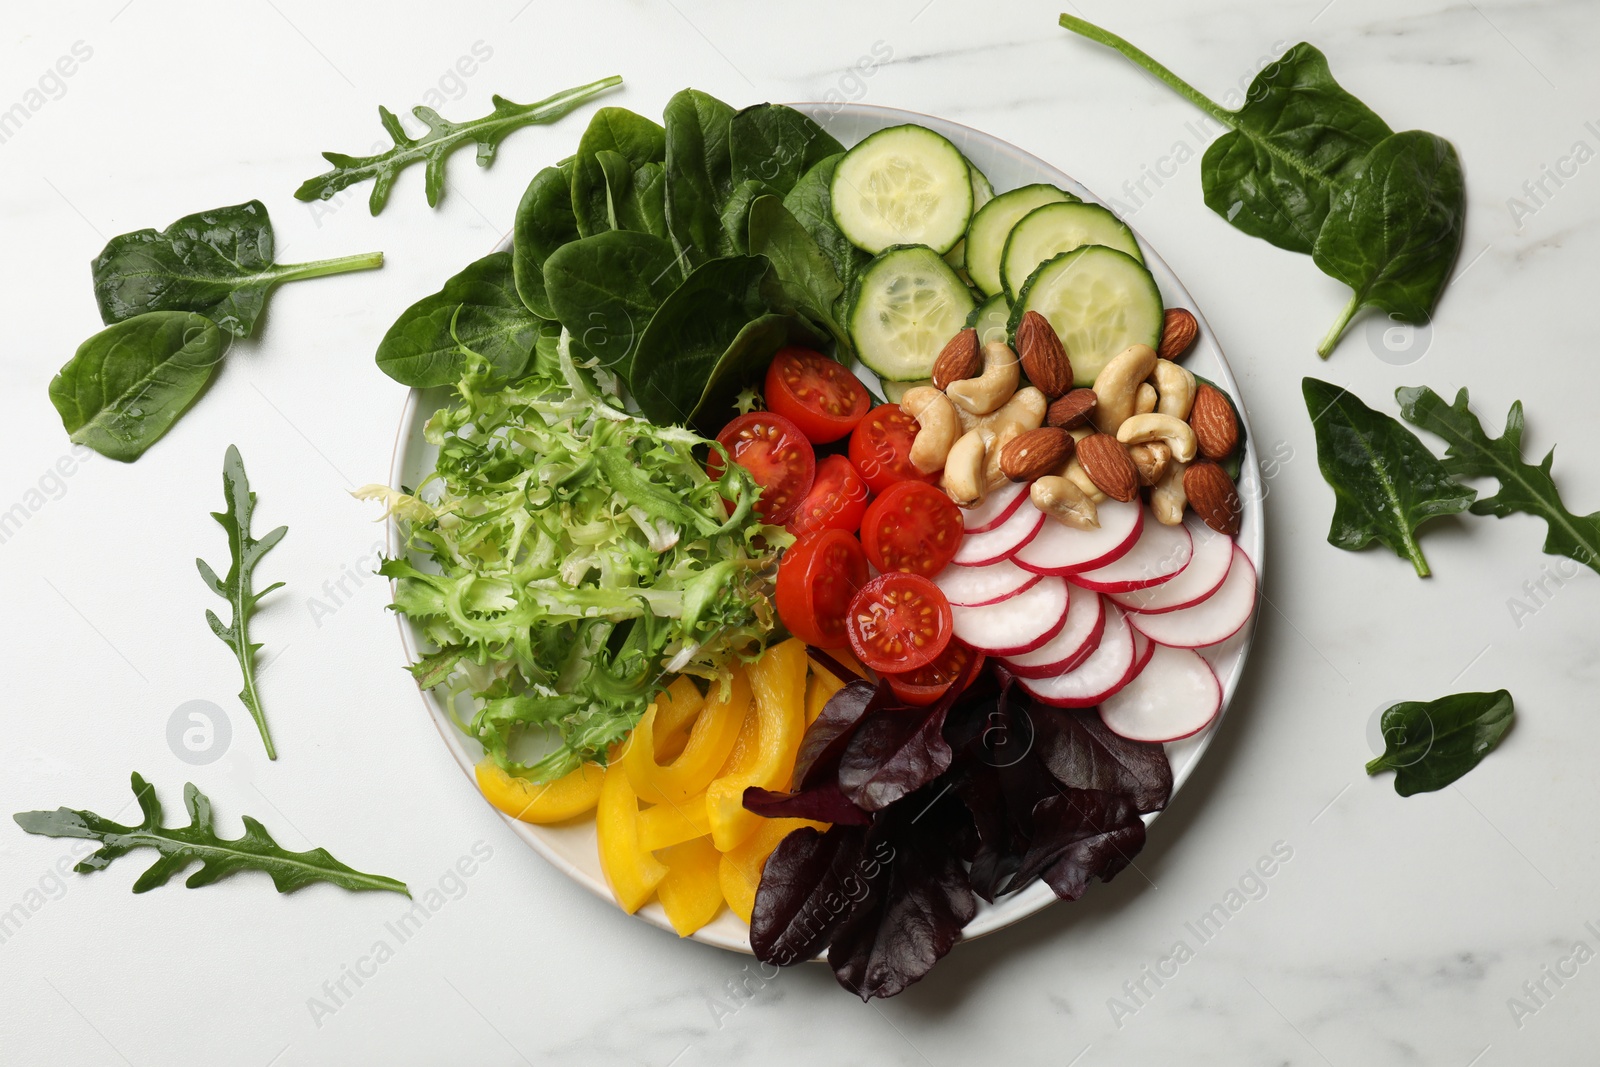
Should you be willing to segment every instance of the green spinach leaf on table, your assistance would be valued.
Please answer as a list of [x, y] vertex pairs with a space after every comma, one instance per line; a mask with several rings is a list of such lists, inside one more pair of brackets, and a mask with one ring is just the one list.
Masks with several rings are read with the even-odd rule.
[[775, 196], [762, 196], [753, 203], [750, 210], [748, 243], [750, 255], [763, 255], [771, 261], [789, 307], [824, 329], [834, 341], [841, 360], [848, 363], [854, 352], [849, 333], [834, 317], [834, 308], [843, 288], [830, 262], [816, 242]]
[[1497, 480], [1501, 489], [1495, 495], [1477, 500], [1471, 507], [1472, 514], [1502, 517], [1519, 512], [1543, 518], [1549, 527], [1543, 549], [1547, 554], [1562, 554], [1600, 573], [1600, 511], [1581, 517], [1565, 508], [1551, 474], [1554, 448], [1536, 465], [1525, 462], [1522, 449], [1524, 418], [1520, 400], [1510, 407], [1502, 436], [1490, 438], [1471, 409], [1467, 389], [1461, 389], [1451, 405], [1428, 387], [1398, 389], [1402, 415], [1407, 421], [1444, 439], [1448, 444], [1443, 467], [1457, 477], [1487, 477]]
[[1477, 494], [1454, 480], [1443, 464], [1397, 419], [1371, 409], [1344, 388], [1308, 377], [1303, 380], [1303, 393], [1316, 434], [1319, 468], [1335, 494], [1336, 504], [1328, 541], [1336, 547], [1354, 552], [1377, 540], [1412, 562], [1419, 577], [1431, 574], [1415, 535], [1418, 528], [1429, 519], [1466, 510]]
[[540, 321], [524, 304], [515, 288], [512, 252], [495, 252], [476, 261], [447, 281], [442, 289], [407, 308], [385, 334], [377, 350], [376, 361], [381, 370], [403, 384], [420, 388], [450, 385], [461, 380], [469, 351], [485, 358], [496, 377], [510, 380], [522, 375], [530, 360]]
[[733, 184], [730, 151], [730, 131], [733, 108], [699, 90], [685, 89], [674, 95], [664, 109], [665, 128], [666, 216], [674, 245], [690, 269], [733, 251], [730, 237], [721, 228], [721, 210], [731, 194]]
[[274, 263], [274, 234], [266, 207], [258, 200], [184, 216], [163, 230], [145, 229], [113, 237], [93, 263], [93, 287], [103, 321], [109, 325], [152, 311], [186, 311], [204, 314], [236, 337], [249, 336], [271, 290], [281, 283], [382, 266], [383, 253], [362, 254], [303, 264]]
[[824, 158], [843, 152], [845, 148], [811, 118], [785, 105], [766, 103], [742, 109], [731, 118], [730, 149], [732, 180], [735, 184], [753, 180], [762, 182], [775, 189], [778, 196], [787, 194], [803, 174]]
[[162, 437], [205, 388], [226, 351], [224, 332], [204, 315], [179, 311], [159, 311], [141, 315], [108, 327], [85, 341], [49, 384], [49, 395], [71, 439], [111, 458], [131, 463]]
[[792, 190], [784, 198], [784, 206], [812, 237], [832, 265], [843, 290], [835, 310], [836, 316], [842, 321], [845, 307], [852, 298], [856, 281], [871, 257], [856, 247], [846, 238], [833, 219], [831, 203], [832, 176], [844, 154], [840, 153], [821, 160], [803, 175]]
[[660, 125], [625, 108], [608, 107], [597, 110], [583, 134], [572, 163], [570, 197], [579, 235], [588, 236], [618, 227], [613, 220], [607, 170], [601, 158], [602, 153], [610, 153], [622, 159], [612, 161], [613, 171], [631, 176], [634, 169], [645, 164], [662, 162], [665, 157], [665, 132]]
[[546, 260], [544, 276], [549, 298], [558, 319], [587, 354], [628, 381], [631, 377], [633, 355], [651, 318], [680, 284], [676, 253], [666, 240], [644, 233], [616, 229], [563, 245]]
[[1489, 693], [1459, 693], [1428, 702], [1399, 702], [1382, 713], [1381, 724], [1386, 750], [1365, 766], [1369, 776], [1390, 769], [1396, 771], [1395, 790], [1401, 797], [1438, 790], [1455, 782], [1478, 764], [1500, 742], [1513, 723], [1515, 712], [1512, 696], [1505, 689]]
[[575, 161], [569, 160], [557, 166], [544, 168], [531, 180], [519, 204], [514, 221], [512, 241], [513, 271], [516, 290], [526, 307], [540, 318], [550, 320], [556, 317], [548, 297], [543, 277], [544, 263], [555, 250], [580, 237], [572, 205], [569, 174]]

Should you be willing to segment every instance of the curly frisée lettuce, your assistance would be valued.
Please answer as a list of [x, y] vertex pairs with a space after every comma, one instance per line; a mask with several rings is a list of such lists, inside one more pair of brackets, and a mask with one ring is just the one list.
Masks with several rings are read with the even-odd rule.
[[410, 558], [387, 559], [379, 572], [396, 580], [394, 609], [419, 623], [437, 649], [411, 668], [421, 686], [448, 685], [457, 722], [508, 772], [541, 781], [559, 778], [589, 759], [605, 763], [608, 746], [626, 736], [654, 697], [676, 673], [722, 682], [731, 660], [755, 658], [774, 628], [770, 585], [778, 551], [791, 540], [781, 529], [762, 525], [752, 510], [759, 490], [745, 469], [730, 462], [713, 481], [693, 452], [709, 442], [682, 428], [657, 426], [624, 411], [613, 377], [574, 361], [564, 332], [553, 350], [542, 342], [532, 375], [506, 387], [481, 360], [473, 360], [452, 401], [429, 418], [424, 436], [440, 449], [436, 469], [415, 493], [371, 485], [357, 495], [383, 500], [402, 525]]

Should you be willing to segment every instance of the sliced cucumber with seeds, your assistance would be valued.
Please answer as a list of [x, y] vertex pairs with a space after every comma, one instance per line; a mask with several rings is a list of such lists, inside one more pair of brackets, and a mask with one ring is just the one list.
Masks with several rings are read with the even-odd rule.
[[1006, 341], [1009, 334], [1010, 305], [1004, 293], [999, 293], [989, 298], [976, 308], [967, 320], [967, 326], [976, 329], [980, 345], [993, 341]]
[[933, 365], [946, 343], [963, 328], [976, 303], [969, 289], [935, 249], [923, 245], [890, 248], [873, 260], [861, 274], [848, 325], [859, 359], [885, 382], [930, 378]]
[[1078, 197], [1047, 184], [1036, 184], [1023, 187], [998, 195], [974, 214], [966, 236], [966, 268], [975, 285], [986, 294], [992, 295], [1004, 291], [1001, 275], [1001, 265], [1005, 243], [1013, 227], [1030, 212], [1049, 203], [1078, 201]]
[[917, 380], [882, 382], [884, 397], [891, 403], [899, 404], [906, 393], [913, 388], [932, 385], [932, 379], [915, 379]]
[[1132, 231], [1113, 213], [1100, 205], [1084, 203], [1061, 202], [1042, 206], [1028, 213], [1013, 227], [1006, 241], [1002, 257], [1002, 280], [1006, 293], [1014, 299], [1021, 286], [1039, 265], [1057, 255], [1087, 245], [1100, 245], [1122, 251], [1142, 263], [1144, 258]]
[[1159, 290], [1148, 268], [1126, 253], [1094, 244], [1061, 254], [1041, 264], [1024, 283], [1012, 311], [1009, 327], [1012, 337], [1024, 313], [1036, 310], [1050, 322], [1063, 342], [1073, 370], [1075, 386], [1091, 386], [1105, 364], [1134, 343], [1158, 347], [1165, 313]]
[[877, 131], [848, 151], [835, 170], [831, 187], [832, 211], [839, 228], [854, 245], [875, 254], [897, 245], [920, 244], [929, 246], [941, 255], [950, 251], [963, 236], [973, 213], [973, 182], [967, 160], [949, 140], [924, 127], [908, 124]]
[[[977, 211], [994, 198], [993, 188], [986, 176], [968, 161], [969, 175], [973, 196], [973, 212]], [[944, 256], [945, 260], [959, 271], [965, 268], [965, 242], [964, 237]]]

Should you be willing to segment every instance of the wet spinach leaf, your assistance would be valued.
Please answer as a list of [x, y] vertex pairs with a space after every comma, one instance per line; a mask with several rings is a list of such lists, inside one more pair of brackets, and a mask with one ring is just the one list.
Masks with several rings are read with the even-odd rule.
[[537, 316], [547, 320], [555, 319], [556, 315], [550, 303], [543, 276], [544, 265], [549, 256], [560, 247], [580, 237], [571, 204], [570, 177], [573, 161], [569, 160], [562, 165], [541, 169], [530, 182], [519, 204], [513, 226], [513, 273], [516, 290], [526, 307]]
[[530, 361], [541, 321], [522, 302], [515, 287], [512, 252], [495, 252], [476, 261], [446, 282], [442, 289], [407, 308], [385, 334], [376, 353], [376, 363], [390, 378], [417, 389], [458, 383], [466, 367], [469, 352], [485, 358], [496, 377], [512, 381], [523, 373]]
[[666, 219], [676, 249], [691, 270], [716, 257], [733, 252], [731, 241], [721, 228], [721, 210], [731, 194], [733, 183], [730, 150], [730, 131], [733, 108], [701, 91], [685, 89], [673, 96], [664, 109], [665, 131]]
[[555, 251], [545, 263], [544, 276], [549, 299], [557, 318], [586, 352], [627, 380], [631, 373], [634, 352], [655, 311], [676, 290], [680, 277], [673, 248], [664, 238], [616, 229], [572, 242]]
[[844, 151], [844, 147], [809, 117], [785, 105], [766, 103], [742, 109], [731, 118], [730, 149], [732, 180], [735, 184], [755, 179], [774, 188], [779, 196], [787, 194], [803, 174], [824, 158]]
[[1381, 721], [1386, 751], [1365, 766], [1369, 776], [1390, 769], [1396, 771], [1395, 790], [1401, 797], [1445, 788], [1466, 774], [1497, 746], [1513, 723], [1515, 712], [1512, 696], [1506, 691], [1453, 694], [1430, 702], [1401, 702], [1384, 711]]

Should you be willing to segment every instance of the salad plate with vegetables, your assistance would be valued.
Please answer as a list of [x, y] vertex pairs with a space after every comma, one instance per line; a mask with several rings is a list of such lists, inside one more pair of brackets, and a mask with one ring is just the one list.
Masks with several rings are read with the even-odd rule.
[[685, 89], [657, 121], [614, 106], [596, 111], [574, 154], [532, 177], [508, 245], [467, 266], [402, 314], [379, 346], [378, 365], [413, 389], [402, 417], [390, 486], [365, 489], [391, 512], [390, 576], [408, 664], [455, 759], [527, 842], [581, 884], [658, 926], [780, 965], [821, 958], [860, 997], [891, 996], [920, 979], [955, 943], [1002, 927], [1134, 865], [1146, 828], [1192, 771], [1241, 675], [1257, 600], [1264, 539], [1257, 469], [1238, 386], [1182, 284], [1134, 230], [1064, 173], [1013, 146], [951, 122], [878, 107], [763, 104], [741, 110]]

